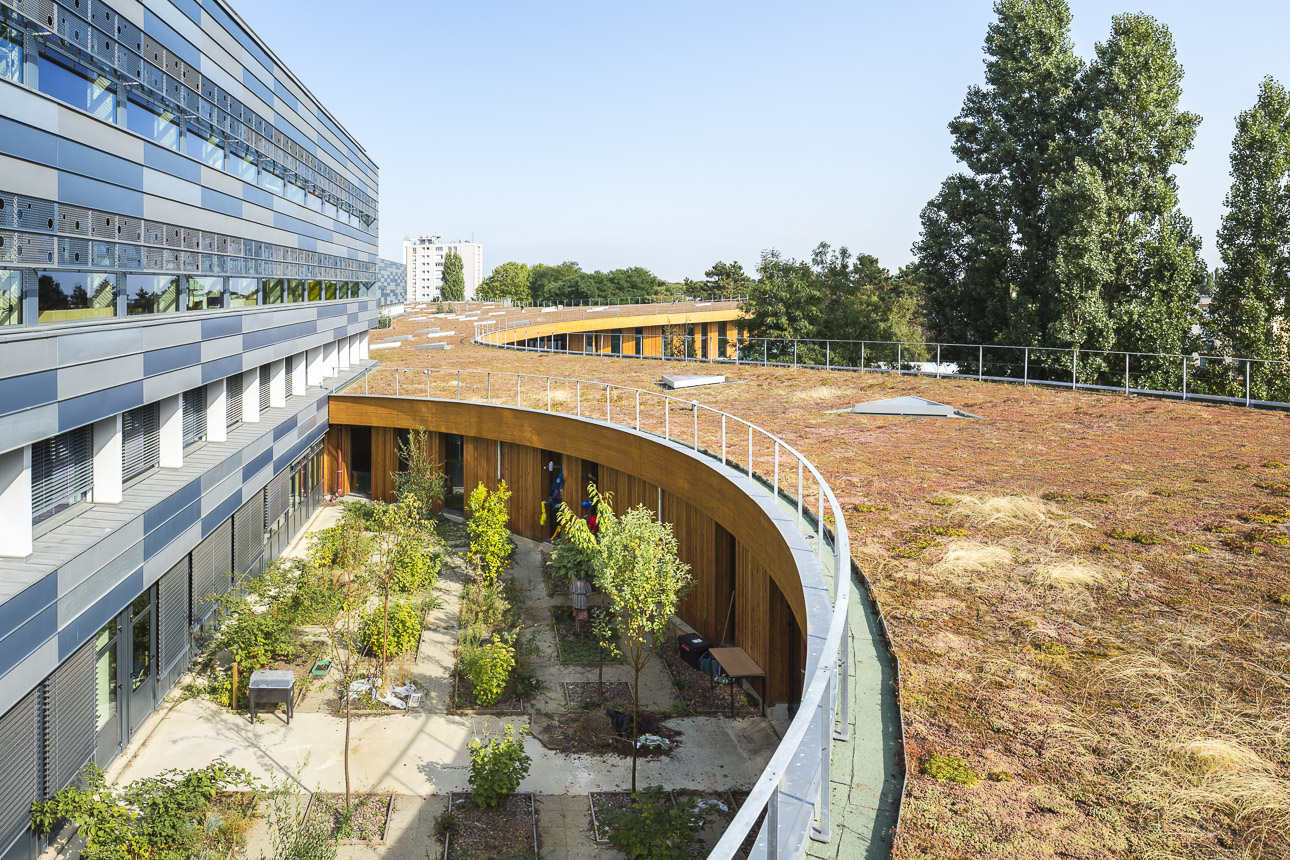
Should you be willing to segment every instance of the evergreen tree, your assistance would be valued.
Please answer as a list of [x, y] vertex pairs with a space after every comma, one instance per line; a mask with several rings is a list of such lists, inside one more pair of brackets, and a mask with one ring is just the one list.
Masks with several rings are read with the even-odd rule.
[[[1290, 360], [1290, 328], [1285, 321], [1290, 310], [1290, 93], [1270, 76], [1262, 81], [1255, 106], [1239, 115], [1231, 156], [1232, 184], [1225, 201], [1227, 208], [1218, 236], [1218, 246], [1224, 263], [1215, 280], [1209, 329], [1217, 348], [1230, 356]], [[1253, 374], [1252, 395], [1261, 398], [1287, 399], [1286, 374]]]
[[465, 301], [464, 267], [460, 254], [451, 248], [445, 255], [440, 296], [443, 301]]

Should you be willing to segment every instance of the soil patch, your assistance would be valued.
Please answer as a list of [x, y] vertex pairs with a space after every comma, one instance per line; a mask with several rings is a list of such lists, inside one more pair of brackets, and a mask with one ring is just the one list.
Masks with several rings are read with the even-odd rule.
[[483, 809], [477, 806], [468, 794], [453, 793], [450, 797], [450, 808], [458, 824], [457, 832], [450, 837], [445, 847], [445, 856], [467, 860], [489, 860], [493, 858], [537, 858], [537, 846], [534, 834], [536, 814], [532, 794], [515, 794], [506, 796], [494, 809]]
[[[715, 683], [704, 673], [692, 667], [681, 658], [676, 637], [679, 631], [674, 629], [660, 648], [665, 663], [679, 697], [689, 712], [701, 714], [731, 714], [731, 691], [729, 685]], [[734, 692], [734, 717], [760, 716], [761, 710], [740, 687], [736, 686]]]
[[330, 823], [331, 835], [341, 841], [368, 842], [384, 842], [386, 828], [393, 803], [393, 796], [382, 794], [351, 794], [351, 803], [347, 813], [344, 793], [316, 793], [312, 797], [308, 813], [310, 819], [320, 818]]
[[[549, 715], [535, 713], [531, 719], [531, 734], [548, 749], [569, 754], [584, 753], [600, 754], [611, 753], [630, 758], [631, 752], [630, 729], [621, 736], [616, 733], [612, 722], [603, 709]], [[657, 735], [671, 742], [665, 748], [642, 746], [639, 756], [642, 760], [670, 755], [683, 733], [664, 724], [665, 715], [642, 710], [638, 718], [640, 733]]]
[[[765, 818], [766, 812], [764, 808], [759, 815], [750, 831], [741, 844], [736, 856], [745, 858], [749, 856], [756, 841], [757, 835]], [[729, 793], [734, 804], [733, 811], [737, 812], [747, 800], [750, 792], [743, 790], [734, 790]]]
[[602, 695], [601, 684], [594, 682], [564, 682], [567, 705], [571, 710], [591, 710], [605, 708], [612, 708], [629, 713], [632, 705], [632, 691], [630, 682], [604, 682]]
[[[576, 627], [572, 607], [552, 607], [551, 611], [555, 624], [556, 637], [561, 663], [568, 665], [597, 665], [599, 658], [599, 648], [595, 637], [592, 632], [592, 623], [605, 609], [593, 606], [589, 611], [591, 617], [582, 622], [580, 630]], [[621, 656], [612, 658], [605, 654], [605, 664], [621, 662]]]

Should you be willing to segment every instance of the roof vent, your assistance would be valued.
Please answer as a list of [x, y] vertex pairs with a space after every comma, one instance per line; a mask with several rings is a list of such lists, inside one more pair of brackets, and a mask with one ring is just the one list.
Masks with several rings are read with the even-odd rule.
[[726, 382], [726, 377], [721, 375], [663, 375], [660, 383], [665, 387], [673, 390], [703, 386], [721, 384]]
[[853, 410], [843, 410], [856, 414], [910, 417], [975, 418], [981, 417], [956, 409], [951, 406], [915, 396], [900, 397], [873, 401], [854, 405]]

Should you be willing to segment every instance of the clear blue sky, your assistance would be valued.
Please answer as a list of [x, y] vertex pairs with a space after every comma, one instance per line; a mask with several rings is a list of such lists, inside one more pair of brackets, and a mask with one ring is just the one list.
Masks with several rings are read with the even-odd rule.
[[[787, 4], [726, 0], [699, 2], [374, 2], [355, 6], [331, 0], [233, 0], [237, 10], [362, 144], [381, 169], [381, 253], [397, 260], [405, 233], [476, 239], [484, 244], [486, 270], [503, 261], [556, 262], [572, 258], [590, 270], [642, 264], [668, 280], [700, 276], [713, 261], [737, 259], [751, 270], [764, 247], [803, 257], [821, 240], [874, 254], [892, 270], [909, 261], [921, 208], [955, 167], [947, 127], [970, 84], [981, 80], [983, 35], [992, 16], [991, 0], [886, 3], [863, 0]], [[1235, 114], [1253, 104], [1258, 83], [1267, 73], [1290, 85], [1290, 2], [1270, 0], [1071, 0], [1077, 50], [1087, 59], [1117, 12], [1146, 11], [1171, 27], [1185, 71], [1183, 105], [1205, 117], [1188, 164], [1179, 169], [1183, 207], [1204, 239], [1207, 262], [1218, 263], [1214, 240], [1223, 208]]]

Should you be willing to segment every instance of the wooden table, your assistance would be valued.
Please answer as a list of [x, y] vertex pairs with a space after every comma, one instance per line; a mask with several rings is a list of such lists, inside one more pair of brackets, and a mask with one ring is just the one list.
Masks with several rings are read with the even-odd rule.
[[[765, 713], [765, 673], [741, 647], [719, 647], [710, 649], [708, 653], [717, 661], [726, 675], [735, 680], [750, 678], [762, 678], [762, 712]], [[734, 686], [732, 682], [731, 687], [731, 716], [734, 717]]]

